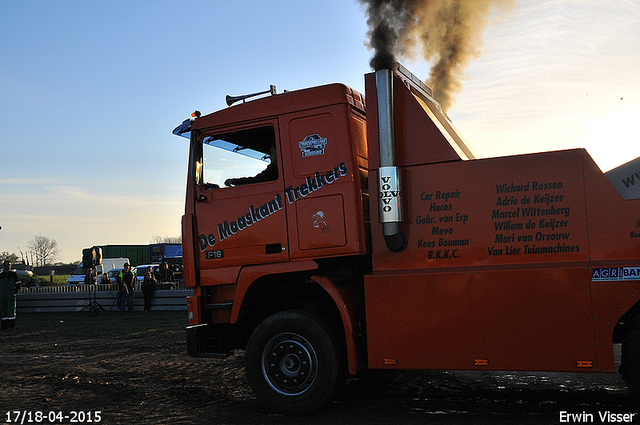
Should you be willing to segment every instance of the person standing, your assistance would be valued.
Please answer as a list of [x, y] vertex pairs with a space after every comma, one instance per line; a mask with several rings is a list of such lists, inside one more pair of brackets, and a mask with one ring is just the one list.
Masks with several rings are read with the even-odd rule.
[[168, 263], [165, 261], [161, 263], [160, 270], [160, 282], [173, 282], [174, 276], [173, 271], [168, 267]]
[[264, 182], [278, 180], [278, 170], [276, 148], [274, 144], [270, 148], [269, 155], [270, 163], [266, 167], [266, 168], [256, 175], [251, 177], [228, 178], [224, 183], [227, 187]]
[[88, 267], [87, 272], [84, 279], [84, 284], [87, 285], [91, 285], [96, 283], [96, 276], [94, 271], [92, 267]]
[[[127, 304], [129, 312], [133, 312], [133, 296], [136, 279], [135, 275], [135, 271], [132, 270], [129, 263], [125, 263], [122, 270], [119, 275], [120, 290], [123, 294]], [[120, 310], [124, 310], [124, 304], [121, 309], [119, 306]]]
[[17, 273], [11, 270], [12, 262], [6, 259], [3, 264], [3, 269], [0, 275], [0, 305], [1, 327], [2, 330], [11, 330], [15, 328], [16, 314], [16, 299], [15, 294], [20, 290], [20, 279]]
[[142, 286], [142, 290], [144, 298], [144, 311], [150, 311], [151, 300], [153, 296], [156, 289], [156, 280], [151, 266], [149, 266], [143, 278]]

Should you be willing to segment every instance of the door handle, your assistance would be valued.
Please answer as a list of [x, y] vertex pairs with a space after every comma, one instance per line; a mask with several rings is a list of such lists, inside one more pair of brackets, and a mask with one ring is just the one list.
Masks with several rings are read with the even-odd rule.
[[286, 249], [282, 247], [281, 243], [275, 243], [273, 244], [269, 244], [265, 245], [265, 250], [266, 254], [275, 254], [280, 253]]

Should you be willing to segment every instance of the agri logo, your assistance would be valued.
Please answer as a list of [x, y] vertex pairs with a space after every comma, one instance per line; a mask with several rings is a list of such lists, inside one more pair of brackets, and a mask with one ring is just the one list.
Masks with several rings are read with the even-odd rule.
[[640, 280], [640, 267], [616, 267], [614, 268], [596, 268], [592, 270], [592, 281], [619, 281]]

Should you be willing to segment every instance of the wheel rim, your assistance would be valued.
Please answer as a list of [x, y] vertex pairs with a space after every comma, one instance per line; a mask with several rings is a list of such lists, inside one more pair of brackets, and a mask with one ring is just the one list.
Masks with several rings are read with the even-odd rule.
[[307, 339], [297, 334], [289, 333], [282, 333], [273, 337], [265, 347], [262, 356], [262, 370], [264, 378], [271, 388], [282, 395], [291, 396], [297, 396], [308, 390], [316, 379], [318, 363], [315, 351]]

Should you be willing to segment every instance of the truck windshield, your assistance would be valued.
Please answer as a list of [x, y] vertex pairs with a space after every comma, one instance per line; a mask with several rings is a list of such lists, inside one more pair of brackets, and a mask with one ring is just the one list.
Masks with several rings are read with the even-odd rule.
[[268, 126], [235, 132], [209, 136], [205, 135], [202, 140], [203, 146], [203, 180], [205, 188], [217, 188], [235, 186], [263, 181], [276, 180], [277, 173], [268, 172], [269, 168], [275, 167], [275, 163], [272, 159], [272, 155], [275, 155], [275, 135], [273, 127]]

